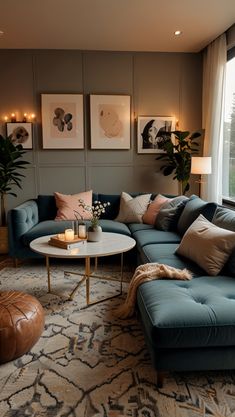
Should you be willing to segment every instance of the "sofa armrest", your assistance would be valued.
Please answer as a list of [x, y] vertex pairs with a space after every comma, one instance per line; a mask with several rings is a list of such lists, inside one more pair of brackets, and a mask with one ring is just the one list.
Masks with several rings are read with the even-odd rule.
[[8, 227], [9, 245], [9, 253], [11, 256], [15, 256], [15, 252], [17, 248], [21, 246], [20, 239], [22, 235], [23, 235], [35, 225], [37, 224], [39, 220], [38, 209], [38, 205], [36, 200], [29, 200], [13, 209], [9, 210], [7, 218]]

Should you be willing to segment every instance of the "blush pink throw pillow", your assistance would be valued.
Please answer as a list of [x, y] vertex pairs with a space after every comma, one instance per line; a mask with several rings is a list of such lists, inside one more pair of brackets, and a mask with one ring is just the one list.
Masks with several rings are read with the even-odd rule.
[[57, 214], [54, 220], [76, 220], [74, 209], [80, 214], [77, 215], [78, 219], [80, 218], [88, 220], [91, 218], [91, 213], [85, 210], [81, 207], [79, 207], [79, 199], [82, 199], [86, 205], [92, 206], [92, 190], [83, 192], [76, 194], [70, 195], [66, 195], [56, 192], [54, 194], [56, 202], [57, 209]]
[[164, 203], [165, 203], [171, 200], [170, 199], [160, 194], [158, 194], [155, 198], [149, 205], [142, 219], [143, 221], [143, 223], [153, 225], [155, 224], [155, 221], [157, 216], [160, 211], [160, 210]]

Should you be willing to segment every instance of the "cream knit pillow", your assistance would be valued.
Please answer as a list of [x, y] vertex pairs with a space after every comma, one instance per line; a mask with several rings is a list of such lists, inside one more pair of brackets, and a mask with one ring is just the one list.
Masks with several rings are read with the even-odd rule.
[[142, 218], [144, 214], [145, 213], [149, 203], [150, 202], [151, 194], [144, 194], [133, 198], [127, 193], [122, 191], [120, 203], [119, 213], [115, 220], [120, 222], [127, 223], [141, 223], [143, 222]]

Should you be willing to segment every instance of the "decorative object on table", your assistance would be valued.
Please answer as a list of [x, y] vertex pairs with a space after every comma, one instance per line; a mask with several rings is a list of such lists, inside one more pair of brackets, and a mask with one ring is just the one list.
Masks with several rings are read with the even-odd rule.
[[74, 230], [72, 229], [66, 229], [64, 233], [65, 238], [66, 239], [64, 240], [69, 242], [74, 240]]
[[91, 95], [90, 100], [91, 133], [91, 149], [130, 149], [130, 96], [124, 95]]
[[20, 160], [25, 152], [21, 144], [14, 145], [9, 137], [5, 138], [0, 135], [0, 187], [1, 209], [0, 234], [0, 253], [8, 253], [8, 231], [6, 223], [6, 196], [11, 195], [16, 197], [16, 193], [12, 191], [12, 188], [18, 187], [21, 188], [21, 181], [24, 176], [21, 172], [20, 173], [21, 169], [25, 169], [25, 165], [29, 164], [29, 161]]
[[201, 185], [206, 182], [202, 179], [202, 175], [206, 175], [211, 174], [212, 170], [211, 163], [211, 157], [196, 157], [192, 156], [191, 165], [191, 174], [194, 174], [199, 175], [199, 179], [196, 181], [199, 185], [199, 197], [201, 197]]
[[93, 205], [92, 206], [86, 205], [84, 201], [81, 199], [79, 199], [79, 207], [83, 207], [82, 208], [85, 212], [89, 212], [91, 216], [90, 218], [90, 222], [91, 224], [88, 228], [88, 241], [97, 242], [95, 241], [100, 241], [102, 238], [102, 229], [100, 225], [99, 224], [99, 220], [102, 214], [104, 214], [106, 209], [110, 204], [110, 202], [102, 203], [99, 201], [94, 201]]
[[83, 94], [41, 94], [42, 116], [42, 122], [43, 144], [43, 149], [84, 149], [84, 136], [83, 113]]
[[[162, 153], [162, 149], [159, 145], [165, 140], [165, 132], [173, 132], [175, 129], [175, 117], [163, 116], [159, 117], [155, 116], [138, 116], [137, 141], [137, 152], [143, 154], [158, 153]], [[172, 134], [172, 141], [174, 141], [174, 137]]]
[[8, 123], [6, 124], [7, 128], [7, 135], [11, 140], [14, 145], [16, 145], [21, 144], [24, 149], [31, 149], [33, 148], [32, 141], [32, 123], [20, 123], [16, 122], [18, 123]]
[[85, 239], [87, 235], [86, 227], [85, 223], [78, 223], [78, 237], [81, 238]]
[[[191, 163], [191, 155], [198, 152], [199, 143], [195, 140], [200, 137], [202, 133], [196, 132], [191, 134], [187, 131], [175, 131], [171, 132], [164, 132], [164, 140], [159, 143], [159, 147], [166, 153], [161, 155], [156, 158], [158, 160], [164, 160], [164, 165], [160, 169], [165, 177], [174, 173], [173, 179], [176, 179], [179, 183], [180, 188], [179, 193], [180, 195], [184, 194], [189, 190], [190, 186], [189, 181], [190, 177]], [[171, 138], [173, 133], [175, 139], [175, 143], [173, 143]]]
[[[76, 236], [71, 240], [70, 241], [65, 239], [65, 236], [64, 234], [58, 234], [58, 235], [51, 237], [50, 238], [48, 242], [49, 245], [64, 249], [68, 250], [73, 249], [78, 247], [86, 241], [86, 238], [80, 238]], [[61, 236], [61, 235], [64, 235], [63, 239]]]

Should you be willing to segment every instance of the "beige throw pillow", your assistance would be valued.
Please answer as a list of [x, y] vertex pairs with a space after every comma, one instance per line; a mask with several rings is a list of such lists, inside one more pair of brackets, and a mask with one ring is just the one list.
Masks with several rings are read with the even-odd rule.
[[143, 223], [142, 218], [144, 214], [145, 213], [149, 203], [150, 202], [151, 194], [145, 194], [132, 198], [128, 193], [122, 192], [121, 197], [120, 204], [119, 213], [115, 220], [120, 222], [127, 223]]
[[184, 235], [180, 244], [176, 251], [176, 253], [190, 259], [195, 262], [210, 275], [217, 275], [221, 270], [228, 259], [232, 251], [235, 247], [235, 233], [218, 227], [207, 220], [203, 215], [199, 215], [199, 217], [193, 222]]

